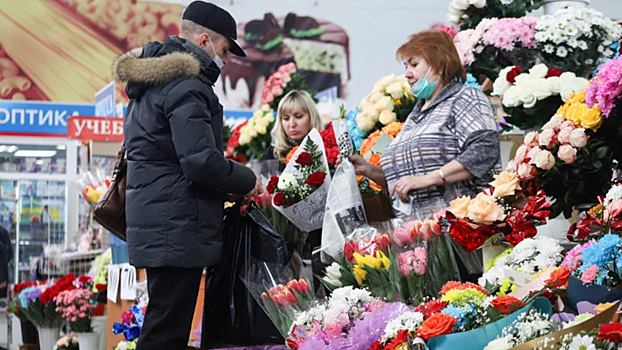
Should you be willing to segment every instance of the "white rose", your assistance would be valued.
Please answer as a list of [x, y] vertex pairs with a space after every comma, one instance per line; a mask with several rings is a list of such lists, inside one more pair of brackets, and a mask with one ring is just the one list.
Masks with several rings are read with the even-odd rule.
[[449, 22], [454, 23], [456, 24], [460, 22], [461, 16], [457, 14], [450, 12], [449, 11], [446, 15], [446, 20]]
[[559, 115], [557, 114], [552, 117], [551, 118], [547, 124], [549, 127], [550, 128], [557, 130], [559, 130], [560, 127], [564, 120], [562, 115]]
[[570, 72], [564, 72], [559, 77], [562, 83], [562, 87], [565, 86], [573, 86], [575, 82], [576, 76], [574, 73]]
[[529, 147], [526, 145], [524, 144], [520, 146], [519, 147], [516, 152], [514, 159], [515, 162], [519, 163], [523, 162], [526, 158], [529, 151]]
[[266, 104], [262, 105], [261, 109], [265, 112], [270, 112], [271, 110], [271, 108], [269, 104]]
[[535, 177], [537, 173], [536, 168], [531, 165], [527, 163], [522, 163], [518, 166], [518, 170], [517, 173], [520, 179], [526, 180], [529, 179], [535, 178]]
[[566, 101], [570, 96], [570, 95], [574, 93], [574, 86], [572, 85], [562, 85], [562, 87], [560, 91], [560, 96], [563, 101]]
[[574, 82], [573, 87], [574, 91], [577, 92], [583, 90], [587, 85], [589, 81], [586, 79], [582, 77], [577, 77]]
[[527, 156], [531, 161], [532, 165], [533, 164], [537, 156], [541, 151], [542, 150], [538, 147], [534, 147], [529, 151]]
[[458, 9], [465, 10], [470, 6], [469, 0], [453, 0], [451, 4], [452, 5], [456, 8]]
[[260, 110], [256, 110], [253, 114], [252, 118], [257, 119], [261, 118], [262, 116], [263, 118], [264, 112], [261, 108]]
[[391, 95], [391, 97], [395, 99], [399, 99], [404, 96], [404, 92], [403, 87], [401, 82], [395, 82], [391, 84], [386, 88], [386, 92]]
[[375, 105], [376, 109], [380, 112], [385, 111], [393, 112], [394, 107], [393, 103], [390, 97], [386, 96], [384, 96], [378, 102], [377, 101]]
[[384, 94], [383, 94], [379, 92], [375, 92], [368, 95], [368, 99], [370, 103], [374, 104], [384, 97]]
[[546, 80], [548, 79], [541, 78], [532, 80], [531, 85], [532, 92], [537, 99], [538, 100], [542, 100], [547, 98], [551, 96], [552, 92], [551, 84]]
[[545, 78], [547, 74], [549, 69], [548, 68], [545, 64], [537, 64], [528, 71], [533, 79], [541, 79]]
[[564, 145], [560, 146], [557, 154], [560, 159], [568, 164], [569, 164], [573, 163], [576, 159], [576, 155], [577, 151], [575, 148], [570, 145], [565, 144], [567, 145]]
[[283, 190], [287, 189], [290, 186], [295, 184], [296, 180], [295, 176], [291, 174], [285, 174], [280, 176], [279, 180], [277, 185], [278, 189]]
[[469, 0], [470, 4], [480, 9], [486, 6], [486, 0]]
[[539, 143], [539, 132], [537, 131], [531, 131], [525, 136], [524, 140], [524, 144], [528, 146], [537, 146]]
[[547, 78], [548, 83], [549, 81], [550, 88], [553, 94], [559, 94], [560, 91], [562, 86], [561, 79], [557, 76], [553, 77], [551, 77]]
[[256, 128], [256, 132], [260, 135], [265, 135], [267, 132], [267, 126], [263, 125], [261, 125]]
[[543, 150], [538, 153], [538, 154], [534, 162], [536, 167], [537, 167], [544, 170], [548, 170], [552, 169], [555, 164], [555, 158], [552, 153], [547, 150]]
[[363, 113], [361, 113], [356, 116], [356, 123], [359, 128], [364, 131], [370, 131], [374, 128], [375, 124], [375, 122], [367, 115]]
[[537, 101], [536, 97], [533, 92], [532, 89], [526, 88], [521, 88], [519, 96], [519, 101], [523, 103], [523, 107], [526, 108], [533, 108], [535, 105]]
[[386, 111], [382, 111], [379, 117], [379, 121], [384, 125], [387, 125], [397, 120], [396, 114], [393, 112], [392, 112], [385, 110]]
[[496, 96], [500, 96], [504, 94], [512, 85], [508, 82], [506, 76], [502, 72], [498, 78], [497, 78], [493, 84], [493, 90], [492, 95]]
[[558, 135], [558, 141], [562, 144], [568, 144], [570, 141], [570, 135], [573, 130], [569, 128], [561, 128], [561, 129]]
[[544, 129], [541, 133], [539, 138], [539, 142], [540, 146], [547, 148], [551, 148], [555, 143], [555, 138], [556, 134], [554, 129]]
[[517, 86], [511, 86], [511, 87], [507, 89], [503, 95], [502, 100], [504, 106], [509, 107], [518, 107], [520, 104], [519, 98], [521, 91], [521, 89]]
[[522, 73], [515, 77], [515, 85], [521, 85], [528, 84], [529, 81], [533, 79], [532, 78], [529, 74], [525, 73]]
[[583, 148], [587, 144], [588, 138], [586, 134], [585, 133], [585, 129], [581, 128], [576, 128], [578, 129], [573, 130], [570, 135], [570, 144], [574, 147], [579, 148]]

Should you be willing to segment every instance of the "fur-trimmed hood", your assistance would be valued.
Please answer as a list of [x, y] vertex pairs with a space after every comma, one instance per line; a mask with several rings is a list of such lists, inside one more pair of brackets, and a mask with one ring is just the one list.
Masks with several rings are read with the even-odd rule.
[[221, 71], [213, 64], [210, 56], [197, 46], [183, 38], [173, 36], [168, 38], [164, 44], [155, 42], [149, 43], [145, 47], [132, 50], [117, 57], [113, 64], [112, 71], [115, 81], [128, 83], [126, 90], [130, 98], [139, 97], [149, 87], [163, 85], [178, 78], [203, 76], [211, 84], [215, 83]]

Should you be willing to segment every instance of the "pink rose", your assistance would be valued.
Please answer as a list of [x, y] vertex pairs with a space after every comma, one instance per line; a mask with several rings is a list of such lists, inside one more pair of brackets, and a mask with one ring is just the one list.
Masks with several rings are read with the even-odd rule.
[[594, 265], [589, 266], [584, 272], [581, 277], [581, 281], [584, 283], [591, 283], [596, 277], [598, 270], [598, 266]]
[[568, 144], [570, 141], [570, 137], [571, 133], [573, 130], [569, 128], [562, 128], [559, 133], [558, 136], [558, 141], [562, 144]]
[[520, 179], [525, 180], [532, 179], [536, 177], [537, 171], [535, 167], [527, 163], [521, 163], [518, 168], [518, 175]]
[[547, 148], [551, 148], [555, 145], [556, 141], [556, 133], [554, 129], [544, 129], [540, 135], [539, 142], [540, 146]]
[[552, 169], [555, 164], [555, 158], [552, 153], [547, 150], [541, 150], [543, 151], [539, 152], [534, 161], [535, 166], [539, 168], [544, 170], [548, 170]]
[[517, 171], [517, 163], [514, 159], [510, 159], [506, 167], [506, 171]]
[[583, 148], [587, 144], [588, 138], [586, 134], [585, 133], [585, 129], [581, 128], [577, 128], [572, 131], [570, 135], [569, 141], [572, 146], [576, 148]]
[[574, 130], [576, 127], [574, 121], [570, 120], [566, 120], [561, 124], [560, 129], [564, 129], [568, 128], [572, 130]]
[[539, 143], [539, 137], [540, 133], [536, 131], [531, 131], [525, 136], [523, 145], [532, 146], [530, 147], [537, 146]]
[[[542, 150], [538, 147], [535, 147], [531, 149], [528, 154], [528, 158], [530, 159], [531, 164], [533, 164], [534, 163], [536, 158], [541, 151]], [[520, 165], [519, 166], [520, 168]]]
[[520, 163], [524, 161], [530, 149], [528, 145], [522, 144], [524, 145], [519, 146], [516, 152], [514, 159], [515, 162]]
[[577, 151], [575, 148], [568, 144], [560, 146], [560, 147], [557, 154], [560, 159], [568, 164], [569, 164], [573, 163], [576, 159], [576, 155]]
[[555, 131], [559, 130], [560, 127], [564, 120], [562, 116], [560, 115], [554, 115], [543, 127], [543, 129], [554, 129]]

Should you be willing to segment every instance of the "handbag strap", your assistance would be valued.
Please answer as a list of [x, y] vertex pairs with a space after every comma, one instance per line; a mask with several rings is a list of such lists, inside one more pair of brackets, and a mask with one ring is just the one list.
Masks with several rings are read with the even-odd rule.
[[112, 181], [118, 181], [119, 178], [124, 176], [125, 173], [127, 168], [126, 155], [126, 149], [124, 144], [123, 144], [118, 154], [115, 164], [112, 176]]

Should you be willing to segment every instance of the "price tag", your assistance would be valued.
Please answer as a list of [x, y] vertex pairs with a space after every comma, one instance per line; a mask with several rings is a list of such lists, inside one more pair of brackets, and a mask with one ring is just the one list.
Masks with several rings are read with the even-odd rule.
[[122, 268], [121, 279], [121, 292], [120, 298], [123, 300], [135, 300], [137, 296], [136, 293], [136, 271], [135, 267], [128, 264], [124, 264]]
[[118, 302], [117, 301], [117, 295], [119, 283], [120, 270], [120, 266], [116, 265], [108, 265], [108, 277], [107, 294], [107, 298], [114, 303]]

